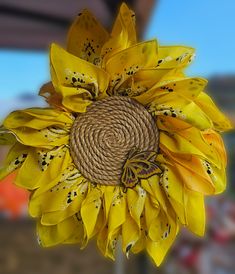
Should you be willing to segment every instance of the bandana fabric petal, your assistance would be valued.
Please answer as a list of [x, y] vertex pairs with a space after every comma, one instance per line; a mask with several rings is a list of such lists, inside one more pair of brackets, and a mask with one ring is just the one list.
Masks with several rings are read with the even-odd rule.
[[99, 64], [100, 60], [101, 51], [104, 44], [109, 38], [109, 34], [100, 24], [88, 10], [84, 10], [83, 12], [79, 14], [72, 25], [69, 31], [67, 41], [67, 51], [72, 54], [76, 56], [94, 64]]
[[87, 106], [92, 103], [92, 100], [96, 99], [102, 95], [106, 90], [108, 86], [108, 80], [109, 78], [107, 73], [101, 69], [94, 65], [75, 56], [70, 54], [58, 46], [53, 44], [51, 48], [51, 52], [50, 56], [51, 62], [51, 67], [52, 81], [54, 85], [56, 91], [62, 95], [62, 104], [67, 108], [73, 111], [78, 112], [84, 112]]

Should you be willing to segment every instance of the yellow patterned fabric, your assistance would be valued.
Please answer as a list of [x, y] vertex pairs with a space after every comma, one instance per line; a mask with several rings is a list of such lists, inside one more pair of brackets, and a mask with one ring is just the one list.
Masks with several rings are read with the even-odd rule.
[[[0, 144], [12, 146], [0, 172], [0, 179], [15, 171], [17, 172], [15, 184], [30, 191], [29, 214], [37, 220], [37, 230], [40, 244], [45, 247], [68, 243], [78, 243], [84, 248], [90, 239], [95, 237], [99, 248], [105, 257], [114, 259], [117, 241], [121, 238], [123, 251], [128, 257], [130, 252], [135, 253], [146, 250], [157, 266], [160, 264], [174, 241], [180, 228], [184, 226], [197, 235], [203, 236], [205, 228], [205, 217], [204, 196], [220, 193], [226, 188], [226, 153], [219, 132], [231, 129], [231, 123], [219, 110], [205, 91], [207, 79], [185, 76], [184, 70], [194, 57], [194, 51], [191, 47], [177, 46], [161, 46], [154, 40], [139, 43], [136, 38], [134, 13], [123, 3], [110, 34], [99, 24], [90, 12], [86, 10], [79, 14], [69, 31], [66, 50], [55, 44], [50, 47], [51, 82], [43, 86], [39, 94], [44, 97], [49, 104], [49, 108], [34, 108], [15, 111], [8, 115], [0, 128]], [[124, 96], [129, 97], [143, 105], [153, 117], [159, 132], [159, 149], [156, 155], [150, 154], [158, 164], [158, 172], [154, 172], [148, 177], [143, 176], [129, 187], [122, 185], [103, 185], [87, 180], [77, 168], [71, 156], [69, 139], [72, 126], [77, 116], [85, 112], [94, 101], [101, 100], [110, 96]], [[125, 166], [123, 177], [127, 180], [131, 169]], [[155, 166], [149, 159], [148, 167]]]

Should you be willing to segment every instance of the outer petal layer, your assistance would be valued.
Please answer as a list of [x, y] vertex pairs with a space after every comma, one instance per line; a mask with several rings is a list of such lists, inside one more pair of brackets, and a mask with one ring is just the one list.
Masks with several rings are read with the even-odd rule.
[[135, 14], [129, 9], [125, 3], [123, 3], [120, 8], [119, 13], [117, 17], [112, 30], [110, 40], [109, 38], [103, 46], [101, 51], [102, 67], [105, 67], [107, 62], [114, 54], [127, 48], [137, 43], [136, 39], [135, 20]]
[[106, 90], [108, 86], [109, 77], [107, 73], [101, 69], [94, 65], [67, 52], [55, 44], [51, 45], [51, 52], [50, 56], [51, 60], [51, 71], [52, 81], [56, 91], [61, 94], [63, 98], [62, 103], [67, 109], [77, 112], [84, 112], [87, 106], [92, 103], [92, 100], [96, 99], [101, 96]]
[[69, 132], [73, 119], [71, 115], [67, 113], [52, 109], [44, 109], [37, 108], [33, 109], [29, 109], [12, 112], [4, 121], [4, 126], [9, 130], [14, 133], [18, 141], [25, 145], [37, 147], [51, 148], [57, 146], [64, 145], [68, 144]]
[[67, 50], [74, 55], [81, 58], [94, 64], [98, 64], [100, 62], [100, 58], [101, 50], [104, 44], [108, 39], [109, 35], [106, 31], [88, 10], [85, 10], [79, 14], [76, 19], [73, 23], [68, 34], [67, 45]]

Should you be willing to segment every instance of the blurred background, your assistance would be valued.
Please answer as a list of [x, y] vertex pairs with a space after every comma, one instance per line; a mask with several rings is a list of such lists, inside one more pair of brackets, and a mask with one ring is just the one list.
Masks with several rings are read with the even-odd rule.
[[[96, 250], [95, 244], [90, 244], [88, 248], [81, 252], [77, 246], [65, 246], [48, 249], [42, 249], [38, 246], [35, 233], [35, 224], [27, 215], [27, 206], [28, 194], [12, 184], [15, 175], [8, 176], [0, 185], [0, 274], [46, 274], [93, 273], [95, 265], [95, 274], [125, 274], [152, 274], [157, 273], [168, 274], [235, 274], [235, 169], [235, 131], [224, 134], [229, 157], [228, 178], [228, 188], [226, 193], [217, 197], [207, 200], [207, 232], [205, 237], [201, 239], [184, 231], [178, 239], [173, 248], [161, 267], [156, 270], [143, 254], [133, 257], [127, 260], [119, 256], [116, 264], [102, 258]], [[103, 24], [110, 29], [121, 1], [113, 0], [0, 0], [0, 122], [9, 111], [32, 106], [43, 106], [45, 102], [37, 96], [40, 86], [49, 80], [49, 70], [48, 47], [52, 41], [64, 45], [67, 31], [69, 26], [78, 13], [84, 8], [90, 9]], [[183, 44], [195, 47], [197, 51], [197, 56], [194, 62], [188, 70], [188, 74], [194, 76], [203, 76], [209, 79], [208, 91], [217, 103], [230, 118], [235, 126], [235, 30], [235, 0], [199, 0], [195, 1], [181, 0], [176, 1], [168, 0], [128, 0], [127, 3], [136, 11], [137, 19], [137, 26], [141, 37], [145, 39], [157, 38], [161, 44]], [[7, 152], [7, 148], [0, 147], [0, 165]]]

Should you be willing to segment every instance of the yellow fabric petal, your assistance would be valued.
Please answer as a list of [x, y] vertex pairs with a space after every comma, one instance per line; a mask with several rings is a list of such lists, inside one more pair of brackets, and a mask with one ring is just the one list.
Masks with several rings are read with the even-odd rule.
[[[162, 73], [165, 72], [159, 80], [155, 82], [155, 84], [151, 88], [147, 88], [145, 93], [144, 93], [139, 96], [135, 97], [136, 100], [145, 105], [150, 104], [153, 100], [163, 96], [164, 95], [169, 94], [173, 92], [190, 100], [194, 100], [204, 89], [207, 84], [207, 80], [202, 78], [194, 77], [179, 77], [175, 74], [173, 70], [167, 69], [156, 69], [156, 72]], [[147, 74], [145, 79], [148, 79]], [[158, 78], [152, 78], [157, 79]]]
[[[80, 210], [81, 206], [83, 202], [86, 197], [85, 195], [87, 191], [87, 184], [79, 183], [78, 179], [76, 182], [76, 186], [72, 185], [69, 189], [67, 186], [67, 193], [66, 191], [62, 191], [52, 192], [56, 194], [54, 195], [50, 193], [48, 194], [50, 195], [45, 194], [45, 198], [52, 199], [49, 206], [42, 206], [42, 214], [41, 223], [44, 225], [53, 225], [57, 224], [61, 222], [67, 218], [76, 214], [81, 211]], [[46, 199], [44, 202], [45, 203]]]
[[[181, 223], [189, 228], [193, 232], [198, 235], [203, 235], [204, 231], [205, 223], [205, 210], [204, 205], [203, 194], [198, 192], [198, 191], [202, 192], [203, 187], [203, 183], [202, 178], [194, 176], [196, 174], [188, 174], [184, 168], [183, 172], [185, 173], [180, 173], [180, 169], [178, 164], [174, 163], [174, 166], [166, 166], [164, 174], [162, 178], [162, 186], [164, 189], [172, 206], [173, 209], [177, 215]], [[197, 189], [195, 191], [190, 189]], [[204, 189], [206, 189], [206, 183]]]
[[43, 213], [57, 211], [62, 210], [66, 210], [74, 200], [83, 200], [83, 195], [85, 195], [87, 188], [87, 184], [81, 174], [75, 168], [69, 167], [64, 172], [60, 177], [55, 179], [56, 184], [48, 191], [40, 195], [36, 195], [37, 193], [35, 192], [30, 201], [30, 207], [39, 204]]
[[195, 128], [191, 128], [173, 133], [164, 132], [160, 132], [160, 147], [164, 152], [164, 146], [173, 153], [193, 155], [197, 155], [199, 158], [206, 159], [219, 167], [221, 166], [220, 157], [219, 159], [218, 154], [215, 149], [207, 143], [203, 137], [201, 132]]
[[108, 228], [106, 224], [99, 232], [97, 236], [97, 246], [103, 255], [104, 256], [106, 256], [107, 240], [107, 238]]
[[56, 225], [52, 226], [45, 226], [40, 223], [40, 221], [37, 222], [37, 229], [39, 240], [39, 242], [42, 246], [47, 247], [53, 246], [63, 242], [69, 238], [75, 231], [78, 225], [77, 222], [76, 218], [72, 217], [71, 217]]
[[113, 260], [115, 260], [115, 254], [117, 242], [119, 238], [121, 231], [121, 227], [119, 227], [113, 231], [112, 235], [111, 235], [108, 237], [107, 238], [108, 233], [108, 226], [104, 226], [102, 230], [101, 229], [97, 237], [97, 245], [99, 249], [104, 256]]
[[52, 83], [53, 82], [49, 82], [45, 84], [40, 88], [39, 95], [45, 98], [46, 101], [49, 105], [58, 109], [66, 110], [66, 109], [62, 104], [62, 100], [63, 98], [61, 94], [57, 92], [56, 91]]
[[1, 180], [14, 171], [20, 168], [26, 159], [28, 155], [28, 148], [25, 146], [18, 143], [16, 143], [16, 144], [12, 146], [4, 162], [2, 167], [0, 167], [0, 180]]
[[83, 10], [77, 17], [73, 23], [69, 31], [67, 41], [67, 51], [85, 60], [94, 64], [98, 64], [100, 60], [100, 55], [103, 44], [108, 40], [109, 36], [107, 32], [100, 24], [91, 13], [87, 10]]
[[[106, 257], [107, 255], [107, 237], [108, 229], [107, 225], [103, 226], [103, 229], [100, 230], [97, 236], [97, 246], [103, 255], [104, 256]], [[112, 258], [114, 257], [112, 256], [111, 256]]]
[[194, 58], [195, 54], [195, 50], [194, 49], [190, 47], [180, 46], [160, 46], [159, 49], [158, 68], [183, 68], [189, 64]]
[[80, 217], [79, 214], [75, 214], [74, 216], [77, 220], [78, 221], [77, 224], [76, 228], [72, 234], [62, 243], [66, 244], [82, 244], [84, 237], [84, 227], [83, 225]]
[[160, 216], [158, 215], [157, 217], [153, 219], [150, 225], [149, 230], [145, 233], [148, 233], [148, 236], [152, 241], [157, 242], [161, 240], [162, 231], [161, 228], [162, 221]]
[[187, 226], [191, 231], [197, 235], [202, 236], [204, 235], [205, 229], [205, 212], [204, 199], [202, 194], [192, 191], [189, 190], [185, 190], [187, 199], [186, 205], [187, 221], [188, 222]]
[[[63, 210], [67, 208], [74, 200], [78, 198], [78, 188], [84, 196], [87, 186], [85, 181], [81, 175], [73, 165], [68, 165], [66, 158], [66, 156], [61, 164], [61, 171], [57, 171], [57, 175], [53, 181], [49, 181], [44, 177], [41, 178], [41, 187], [35, 190], [32, 195], [29, 204], [29, 212], [32, 217], [37, 217], [42, 215], [42, 212], [50, 212]], [[80, 186], [79, 186], [81, 182], [85, 184]]]
[[[144, 102], [149, 102], [151, 101], [150, 97], [151, 97], [149, 92], [147, 91], [149, 90], [158, 82], [169, 74], [171, 74], [172, 70], [170, 69], [147, 68], [144, 68], [137, 71], [121, 84], [119, 88], [119, 92], [134, 98], [141, 103], [144, 104]], [[154, 90], [153, 93], [155, 94]]]
[[218, 133], [211, 129], [208, 130], [203, 132], [203, 136], [206, 141], [210, 146], [211, 147], [216, 151], [218, 156], [220, 158], [219, 162], [220, 161], [223, 167], [226, 167], [227, 163], [227, 159], [226, 150], [223, 141], [221, 137]]
[[210, 97], [210, 96], [203, 92], [199, 94], [199, 96], [195, 99], [195, 103], [207, 114], [209, 118], [213, 121], [215, 129], [219, 131], [225, 131], [233, 128], [231, 123], [227, 117], [219, 110], [213, 101]]
[[159, 242], [163, 239], [165, 239], [169, 237], [174, 231], [170, 230], [175, 226], [175, 223], [171, 220], [170, 216], [167, 216], [165, 212], [164, 214], [164, 211], [160, 210], [158, 216], [155, 218], [153, 220], [151, 224], [148, 232], [148, 236], [151, 240], [155, 242]]
[[2, 126], [0, 126], [0, 145], [13, 145], [16, 141], [16, 139], [14, 135], [8, 130]]
[[209, 175], [215, 187], [215, 194], [220, 193], [225, 190], [226, 186], [226, 170], [225, 170], [227, 163], [227, 157], [225, 148], [221, 137], [218, 133], [211, 129], [208, 130], [203, 132], [203, 136], [206, 141], [216, 152], [217, 153], [220, 165], [216, 163], [216, 165], [211, 162], [208, 161], [208, 159], [203, 161], [202, 162], [205, 170]]
[[166, 213], [168, 209], [167, 201], [167, 198], [164, 192], [161, 188], [160, 181], [160, 177], [159, 179], [158, 175], [154, 175], [146, 179], [142, 179], [142, 186], [146, 191], [150, 191], [145, 187], [147, 183], [148, 184], [151, 190], [151, 193], [150, 198], [153, 205], [155, 208], [161, 207]]
[[102, 187], [104, 198], [103, 197], [104, 201], [104, 210], [106, 222], [108, 220], [109, 212], [112, 205], [113, 197], [115, 191], [115, 187], [111, 186], [104, 186]]
[[28, 151], [28, 156], [19, 170], [17, 174], [16, 180], [16, 184], [21, 187], [29, 190], [33, 190], [43, 186], [43, 183], [47, 185], [52, 181], [58, 176], [58, 172], [62, 167], [65, 157], [69, 155], [69, 151], [67, 147], [62, 146], [51, 150], [36, 149], [30, 148]]
[[[42, 177], [41, 175], [37, 184], [38, 184], [39, 188], [36, 189], [33, 193], [33, 197], [36, 197], [46, 192], [55, 186], [60, 180], [60, 179], [65, 180], [67, 179], [65, 178], [70, 178], [73, 174], [74, 167], [72, 163], [72, 159], [71, 158], [69, 149], [66, 147], [61, 147], [62, 151], [58, 152], [58, 157], [53, 158], [53, 161], [51, 161], [49, 166], [48, 167], [44, 172]], [[44, 154], [43, 154], [43, 158], [46, 155]], [[45, 153], [45, 151], [42, 151], [42, 153]]]
[[125, 222], [126, 218], [126, 197], [122, 196], [126, 194], [122, 192], [120, 187], [106, 186], [102, 188], [109, 191], [104, 191], [104, 218], [103, 223], [98, 232], [97, 239], [97, 245], [100, 250], [104, 256], [114, 260], [115, 256], [116, 246], [119, 236], [121, 232], [121, 225]]
[[172, 217], [164, 215], [164, 213], [160, 212], [161, 215], [159, 217], [161, 221], [161, 225], [160, 225], [159, 229], [161, 232], [161, 240], [157, 241], [152, 241], [149, 237], [146, 241], [146, 249], [148, 253], [158, 267], [160, 265], [169, 249], [174, 241], [178, 232], [178, 226], [175, 215]]
[[[24, 127], [30, 127], [34, 129], [42, 129], [46, 126], [51, 126], [55, 124], [61, 125], [68, 124], [72, 124], [73, 120], [72, 116], [69, 114], [55, 109], [49, 108], [29, 108], [29, 109], [14, 111], [9, 116], [14, 120], [10, 120], [6, 119], [7, 121], [7, 125], [14, 128], [23, 124], [26, 126]], [[16, 118], [14, 114], [19, 114], [20, 116]], [[10, 116], [13, 115], [12, 117]], [[5, 125], [5, 120], [4, 123]]]
[[[209, 165], [210, 169], [210, 173], [209, 175], [215, 187], [215, 194], [217, 194], [221, 193], [226, 189], [227, 181], [226, 175], [226, 171], [224, 167], [221, 167], [220, 169], [213, 165]], [[204, 164], [206, 171], [208, 171], [208, 163], [206, 163]]]
[[165, 192], [171, 205], [178, 217], [180, 222], [185, 225], [187, 224], [187, 217], [185, 211], [185, 194], [184, 187], [185, 189], [184, 183], [181, 179], [180, 175], [178, 174], [177, 170], [172, 167], [168, 166], [166, 166], [162, 180], [161, 185]]
[[57, 146], [64, 145], [68, 144], [69, 136], [69, 132], [71, 125], [74, 119], [67, 113], [52, 109], [44, 109], [36, 108], [34, 109], [30, 109], [15, 111], [8, 115], [8, 116], [4, 121], [4, 126], [16, 135], [17, 139], [23, 144], [30, 146], [49, 148]]
[[51, 75], [53, 84], [57, 92], [61, 93], [63, 98], [62, 102], [65, 107], [73, 111], [78, 112], [84, 112], [87, 106], [93, 102], [91, 101], [102, 95], [106, 90], [108, 86], [109, 77], [107, 73], [101, 69], [94, 65], [69, 53], [57, 45], [52, 43], [50, 55], [51, 63]]
[[144, 232], [142, 232], [140, 237], [139, 238], [139, 239], [132, 248], [132, 250], [131, 248], [132, 253], [136, 254], [141, 252], [145, 250], [146, 244], [146, 235], [145, 237]]
[[111, 33], [113, 37], [114, 36], [118, 36], [121, 32], [126, 31], [128, 34], [128, 46], [130, 46], [134, 44], [136, 44], [137, 40], [136, 36], [135, 23], [135, 14], [130, 8], [129, 10], [128, 6], [124, 3], [123, 2], [120, 8], [119, 13], [116, 19]]
[[[160, 211], [160, 206], [158, 206], [154, 205], [148, 195], [146, 197], [144, 212], [145, 221], [147, 230], [148, 232], [154, 220], [157, 219], [158, 216]], [[158, 236], [157, 234], [156, 236]]]
[[202, 130], [207, 129], [212, 127], [212, 122], [208, 116], [192, 101], [184, 97], [183, 97], [176, 93], [171, 92], [156, 98], [149, 106], [149, 111], [154, 115], [161, 116], [165, 115], [166, 116], [170, 116], [175, 118], [180, 119]]
[[101, 58], [103, 59], [102, 63], [102, 67], [104, 67], [107, 62], [113, 55], [119, 51], [123, 50], [137, 43], [136, 39], [135, 20], [135, 15], [133, 11], [129, 9], [125, 3], [122, 3], [117, 17], [112, 30], [110, 39], [104, 44], [101, 53]]
[[[210, 195], [215, 193], [215, 187], [209, 175], [206, 171], [203, 165], [202, 160], [194, 156], [182, 156], [174, 154], [167, 153], [168, 156], [174, 164], [174, 166], [168, 166], [169, 172], [172, 174], [168, 174], [168, 170], [165, 170], [163, 178], [164, 181], [166, 178], [165, 184], [168, 185], [167, 178], [173, 182], [177, 180], [176, 175], [181, 182], [181, 184], [185, 185], [190, 189], [201, 193], [206, 195]], [[174, 178], [168, 178], [172, 176]]]
[[[107, 225], [103, 228], [103, 232], [101, 232], [98, 238], [98, 245], [101, 250], [104, 254], [106, 256], [112, 259], [114, 259], [115, 250], [117, 241], [117, 238], [120, 232], [122, 224], [126, 221], [126, 194], [122, 192], [121, 188], [116, 186], [114, 191], [112, 203], [109, 212], [108, 221]], [[106, 244], [103, 244], [99, 241], [104, 241], [104, 237], [106, 238], [105, 243]], [[105, 233], [104, 235], [102, 234]]]
[[35, 188], [35, 186], [37, 186], [38, 177], [42, 175], [42, 170], [38, 162], [38, 156], [36, 152], [31, 148], [29, 148], [28, 151], [28, 157], [27, 157], [19, 170], [18, 175], [17, 173], [16, 183], [17, 185], [30, 190]]
[[158, 120], [157, 118], [157, 126], [159, 130], [170, 132], [179, 132], [179, 131], [188, 129], [192, 127], [193, 126], [188, 123], [179, 119], [173, 118], [175, 117], [165, 116], [160, 116]]
[[[108, 61], [106, 65], [106, 70], [110, 75], [110, 80], [109, 93], [114, 94], [119, 94], [122, 92], [118, 90], [122, 83], [136, 73], [140, 69], [151, 67], [156, 65], [157, 51], [158, 48], [156, 40], [151, 41], [144, 42], [133, 46], [125, 50], [119, 52], [112, 56]], [[138, 58], [135, 57], [138, 56]]]
[[138, 227], [140, 227], [140, 217], [143, 211], [145, 202], [146, 195], [146, 191], [142, 188], [140, 186], [136, 186], [136, 188], [134, 189], [128, 189], [127, 192], [127, 201], [130, 214], [135, 221]]
[[[195, 174], [194, 184], [194, 190], [196, 187], [196, 192], [189, 189], [188, 186], [188, 180], [189, 176], [185, 173], [186, 174], [180, 174], [178, 170], [179, 165], [177, 163], [177, 158], [175, 157], [170, 160], [174, 163], [173, 166], [165, 163], [161, 165], [164, 167], [164, 171], [163, 176], [160, 177], [160, 180], [158, 186], [155, 182], [154, 190], [158, 189], [158, 192], [153, 196], [157, 197], [159, 204], [153, 204], [154, 199], [152, 198], [153, 192], [147, 191], [152, 195], [147, 196], [145, 204], [145, 215], [147, 230], [149, 233], [149, 238], [153, 241], [159, 241], [159, 232], [157, 232], [161, 227], [161, 223], [159, 223], [159, 218], [162, 219], [158, 216], [160, 207], [163, 205], [161, 212], [165, 212], [166, 216], [172, 216], [172, 211], [173, 209], [179, 219], [180, 223], [188, 227], [196, 234], [201, 235], [205, 224], [204, 215], [205, 214], [204, 209], [203, 198], [202, 200], [203, 195], [197, 192], [199, 188], [197, 187], [205, 183], [209, 184], [204, 178], [198, 176], [204, 176], [201, 174]], [[195, 199], [197, 199], [200, 207], [200, 211], [194, 212], [198, 209], [192, 205], [196, 204]], [[192, 220], [193, 218], [197, 218], [200, 224], [194, 224]], [[207, 174], [204, 172], [207, 177], [210, 181], [210, 185], [212, 182]], [[194, 165], [195, 164], [191, 163], [191, 169], [193, 170]], [[179, 163], [182, 159], [178, 159]], [[164, 196], [162, 192], [166, 192]], [[202, 166], [200, 170], [203, 170]], [[201, 213], [201, 216], [197, 216]], [[186, 160], [184, 158], [183, 162]], [[143, 188], [145, 186], [142, 184]], [[170, 207], [169, 202], [171, 205]]]
[[140, 236], [140, 229], [133, 218], [127, 212], [127, 215], [126, 220], [122, 226], [122, 248], [127, 257], [129, 257], [129, 254], [132, 249], [132, 248], [138, 240]]
[[81, 208], [81, 217], [83, 221], [86, 234], [87, 240], [91, 238], [93, 235], [94, 230], [97, 220], [98, 216], [101, 206], [102, 202], [101, 201], [102, 194], [100, 190], [95, 188], [91, 186], [91, 190], [88, 193], [85, 200], [83, 202]]
[[126, 194], [122, 192], [121, 188], [117, 187], [113, 195], [113, 198], [111, 207], [109, 213], [108, 227], [109, 229], [108, 237], [110, 237], [115, 229], [122, 225], [125, 221], [126, 219]]
[[79, 88], [75, 89], [67, 86], [63, 87], [59, 87], [59, 88], [63, 94], [62, 104], [69, 110], [75, 112], [86, 112], [86, 108], [92, 103], [92, 96], [89, 91], [86, 90], [88, 89]]
[[[98, 234], [103, 228], [106, 221], [105, 218], [103, 208], [103, 203], [102, 203], [103, 201], [101, 200], [101, 205], [98, 216], [97, 217], [95, 226], [93, 232], [92, 237]], [[86, 244], [86, 237], [84, 237], [84, 241], [85, 239], [84, 243]]]
[[205, 159], [210, 162], [219, 167], [221, 167], [222, 164], [221, 157], [217, 150], [217, 147], [210, 143], [205, 140], [205, 137], [204, 132], [208, 132], [207, 131], [201, 132], [194, 128], [190, 128], [190, 129], [179, 131], [177, 134], [186, 140], [188, 137], [189, 143], [190, 143], [197, 148], [206, 155]]
[[75, 199], [73, 201], [66, 209], [58, 210], [59, 211], [46, 212], [42, 212], [41, 223], [43, 225], [50, 226], [58, 224], [68, 218], [78, 213], [81, 206], [81, 204], [84, 198], [83, 195], [77, 195], [79, 196]]

